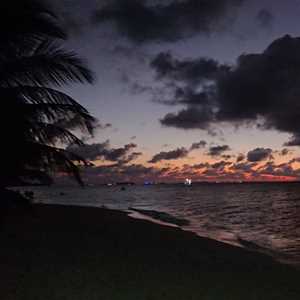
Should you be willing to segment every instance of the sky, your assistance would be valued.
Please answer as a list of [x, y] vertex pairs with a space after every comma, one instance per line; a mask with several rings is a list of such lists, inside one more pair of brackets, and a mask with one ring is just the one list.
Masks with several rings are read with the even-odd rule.
[[298, 99], [300, 95], [300, 0], [250, 0], [161, 0], [140, 1], [136, 0], [51, 0], [51, 6], [70, 36], [64, 47], [72, 49], [85, 59], [96, 75], [96, 82], [92, 85], [81, 85], [65, 87], [65, 91], [86, 107], [100, 121], [93, 138], [83, 136], [86, 145], [81, 147], [70, 146], [70, 150], [92, 161], [94, 165], [84, 171], [85, 179], [93, 183], [104, 183], [118, 181], [182, 181], [186, 178], [202, 181], [229, 181], [298, 180], [300, 176], [300, 106]]

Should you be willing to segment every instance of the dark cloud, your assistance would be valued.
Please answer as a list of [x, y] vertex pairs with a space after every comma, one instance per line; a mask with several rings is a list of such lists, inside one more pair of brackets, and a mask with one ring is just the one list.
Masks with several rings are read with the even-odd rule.
[[137, 147], [137, 145], [132, 143], [127, 144], [123, 147], [117, 148], [111, 148], [108, 140], [107, 141], [103, 143], [91, 144], [85, 144], [81, 146], [73, 145], [68, 147], [67, 150], [75, 154], [80, 156], [85, 159], [93, 161], [96, 160], [102, 160], [107, 161], [116, 162], [120, 164], [123, 163], [123, 164], [128, 163], [134, 160], [143, 153], [137, 152], [132, 152], [133, 149]]
[[140, 48], [136, 47], [131, 47], [127, 46], [117, 45], [112, 49], [113, 55], [119, 57], [123, 57], [128, 60], [132, 61], [136, 61], [140, 63], [140, 64], [144, 64], [150, 59], [149, 55]]
[[98, 122], [96, 126], [96, 128], [101, 129], [107, 129], [112, 127], [112, 124], [111, 123], [107, 123], [103, 124], [99, 122]]
[[288, 162], [291, 164], [298, 162], [299, 164], [300, 160], [300, 157], [295, 157], [297, 158], [294, 158]]
[[213, 118], [214, 114], [212, 110], [208, 107], [188, 107], [187, 109], [183, 109], [177, 113], [169, 113], [163, 118], [160, 121], [163, 126], [179, 128], [180, 129], [208, 129]]
[[223, 154], [225, 152], [230, 150], [230, 147], [227, 145], [223, 145], [221, 146], [212, 146], [209, 148], [208, 155], [213, 156], [219, 156]]
[[222, 155], [222, 157], [224, 160], [228, 160], [232, 158], [232, 156], [230, 155], [224, 155], [226, 154]]
[[198, 163], [200, 164], [196, 164], [192, 166], [191, 167], [191, 168], [197, 170], [197, 171], [203, 169], [208, 168], [210, 166], [209, 163]]
[[[112, 23], [120, 33], [134, 42], [139, 43], [154, 41], [176, 41], [182, 38], [189, 37], [198, 34], [208, 34], [215, 30], [224, 28], [224, 20], [228, 19], [232, 20], [233, 12], [243, 1], [241, 0], [186, 0], [182, 1], [176, 0], [165, 1], [123, 0], [108, 1], [103, 5], [93, 14], [93, 23]], [[231, 18], [224, 18], [229, 15]]]
[[246, 181], [250, 180], [255, 181], [266, 180], [271, 179], [284, 180], [288, 177], [292, 180], [296, 180], [300, 174], [299, 170], [292, 168], [291, 163], [284, 163], [277, 165], [272, 161], [269, 161], [263, 165], [258, 167], [258, 164], [255, 162], [246, 162], [234, 164], [229, 167], [230, 171], [234, 172], [234, 177], [240, 180], [246, 180]]
[[162, 148], [166, 148], [172, 145], [168, 144], [164, 144], [163, 143]]
[[239, 154], [237, 157], [236, 162], [238, 163], [244, 160], [245, 159], [245, 155], [243, 154]]
[[158, 79], [169, 79], [178, 81], [182, 81], [196, 84], [203, 81], [208, 80], [215, 79], [218, 73], [220, 68], [219, 64], [216, 60], [205, 58], [200, 58], [195, 60], [189, 59], [181, 61], [173, 57], [170, 52], [161, 52], [151, 61], [150, 65], [156, 72]]
[[260, 26], [260, 27], [265, 28], [271, 28], [274, 22], [274, 15], [267, 9], [261, 9], [258, 13], [256, 17], [257, 20]]
[[261, 54], [253, 54], [243, 55], [239, 58], [237, 67], [233, 69], [225, 76], [220, 79], [217, 86], [218, 88], [219, 110], [217, 114], [217, 119], [227, 121], [235, 121], [256, 120], [261, 117], [264, 119], [263, 129], [276, 129], [281, 131], [293, 133], [298, 131], [300, 123], [299, 100], [300, 90], [299, 86], [300, 80], [300, 58], [299, 54], [300, 48], [300, 39], [286, 36], [275, 41]]
[[162, 179], [167, 176], [170, 169], [168, 168], [163, 168], [161, 169], [153, 167], [147, 167], [143, 165], [139, 164], [133, 164], [129, 165], [123, 164], [115, 164], [111, 165], [106, 165], [86, 168], [83, 172], [83, 176], [86, 182], [97, 184], [102, 183], [127, 182], [133, 182], [156, 181]]
[[[220, 75], [220, 74], [229, 70], [228, 66], [219, 64], [216, 60], [205, 58], [180, 60], [173, 57], [170, 52], [162, 52], [155, 57], [150, 64], [156, 73], [156, 79], [159, 81], [163, 80], [166, 84], [164, 89], [155, 95], [154, 99], [158, 102], [171, 105], [178, 104], [194, 105], [202, 106], [202, 110], [206, 107], [205, 115], [211, 109], [207, 109], [209, 104], [213, 101], [215, 94], [212, 84]], [[156, 92], [152, 90], [152, 95]]]
[[273, 153], [272, 149], [268, 148], [257, 148], [253, 150], [248, 152], [247, 157], [248, 161], [251, 162], [257, 162], [272, 158], [272, 153]]
[[214, 169], [224, 170], [225, 167], [230, 165], [233, 163], [224, 161], [220, 161], [218, 162], [217, 162], [211, 165], [210, 167]]
[[133, 161], [143, 154], [141, 152], [137, 152], [129, 153], [133, 147], [130, 147], [130, 144], [126, 145], [123, 148], [111, 149], [107, 151], [106, 155], [104, 155], [104, 159], [110, 161], [117, 162], [120, 164], [124, 164], [129, 163]]
[[282, 156], [285, 156], [291, 153], [291, 152], [293, 152], [288, 149], [285, 148], [281, 150], [279, 154]]
[[89, 16], [96, 7], [96, 0], [89, 1], [75, 0], [38, 0], [45, 2], [55, 13], [59, 17], [59, 22], [63, 28], [67, 31], [68, 35], [73, 36], [81, 35], [86, 27], [87, 29], [90, 25], [90, 20]]
[[201, 142], [194, 143], [191, 145], [190, 150], [190, 151], [200, 149], [205, 148], [207, 144], [207, 142], [203, 140], [199, 141]]
[[143, 176], [141, 177], [152, 175], [161, 175], [166, 170], [165, 168], [163, 172], [159, 169], [151, 167], [146, 167], [142, 165], [131, 165], [124, 168], [123, 169], [122, 173], [133, 178], [139, 177]]
[[266, 175], [282, 177], [299, 177], [300, 173], [299, 170], [296, 169], [296, 170], [292, 168], [292, 167], [289, 163], [285, 163], [277, 165], [273, 162], [267, 162], [265, 165], [261, 166], [258, 170], [258, 174], [261, 175]]
[[104, 149], [102, 155], [105, 160], [111, 161], [115, 162], [115, 161], [119, 162], [123, 162], [126, 163], [130, 161], [140, 155], [141, 155], [141, 153], [129, 154], [131, 150], [137, 147], [137, 145], [132, 143], [126, 145], [125, 146], [120, 148]]
[[[288, 142], [284, 143], [284, 146], [290, 147], [295, 146], [300, 146], [300, 133], [299, 131], [299, 133], [297, 133], [293, 134], [291, 138]], [[300, 131], [300, 128], [299, 130]]]
[[234, 164], [230, 167], [230, 170], [237, 174], [244, 173], [253, 173], [257, 172], [253, 170], [253, 167], [257, 166], [256, 165], [256, 163], [248, 162], [242, 162]]
[[151, 65], [156, 72], [156, 76], [159, 81], [163, 80], [166, 84], [164, 91], [168, 96], [160, 95], [163, 99], [155, 99], [159, 102], [170, 105], [183, 104], [188, 106], [176, 113], [170, 113], [160, 120], [161, 124], [165, 126], [186, 129], [205, 129], [214, 134], [214, 132], [210, 126], [211, 122], [214, 117], [214, 106], [212, 104], [215, 100], [215, 94], [214, 87], [210, 84], [219, 78], [221, 73], [227, 71], [229, 67], [220, 64], [216, 61], [211, 59], [203, 58], [192, 60], [191, 59], [181, 60], [175, 58], [168, 52], [162, 52], [152, 60]]
[[183, 148], [177, 148], [176, 150], [168, 151], [167, 152], [163, 151], [153, 156], [153, 158], [148, 162], [151, 163], [156, 163], [163, 160], [174, 160], [182, 158], [184, 158], [188, 155], [189, 151], [185, 148], [181, 147]]
[[109, 148], [109, 142], [108, 140], [102, 143], [92, 144], [85, 144], [81, 146], [76, 145], [72, 145], [67, 148], [67, 150], [87, 160], [95, 160], [103, 157], [103, 153]]
[[208, 164], [208, 165], [204, 171], [201, 173], [205, 176], [216, 178], [220, 178], [228, 176], [226, 169], [228, 167], [232, 164], [231, 162], [221, 161], [211, 164]]
[[[162, 125], [185, 129], [201, 129], [210, 130], [212, 125], [228, 122], [237, 126], [249, 123], [256, 124], [261, 130], [273, 129], [292, 134], [293, 138], [286, 145], [295, 146], [300, 144], [300, 54], [300, 38], [295, 38], [288, 36], [284, 37], [274, 41], [265, 51], [259, 54], [244, 54], [239, 57], [236, 65], [226, 67], [219, 65], [218, 71], [208, 81], [206, 71], [202, 75], [198, 73], [194, 76], [202, 78], [189, 79], [186, 75], [186, 70], [180, 66], [187, 63], [185, 59], [180, 63], [172, 64], [172, 69], [168, 65], [157, 70], [158, 76], [163, 76], [166, 82], [166, 89], [173, 89], [173, 99], [172, 104], [186, 104], [185, 108], [176, 113], [170, 113], [160, 120]], [[175, 60], [168, 57], [166, 62]], [[196, 58], [195, 65], [200, 61]], [[171, 86], [169, 80], [174, 80]], [[183, 73], [178, 76], [177, 72]], [[189, 59], [188, 64], [192, 64]]]

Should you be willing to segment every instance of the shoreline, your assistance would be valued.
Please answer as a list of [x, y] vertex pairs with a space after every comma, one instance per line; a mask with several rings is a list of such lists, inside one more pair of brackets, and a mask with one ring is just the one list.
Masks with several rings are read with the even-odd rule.
[[[300, 262], [297, 261], [297, 263], [289, 257], [281, 253], [275, 252], [274, 250], [262, 247], [257, 244], [253, 242], [237, 238], [236, 242], [226, 241], [219, 239], [203, 235], [200, 234], [183, 225], [176, 224], [178, 219], [180, 224], [180, 222], [189, 222], [185, 219], [179, 219], [168, 214], [167, 218], [170, 218], [170, 220], [175, 219], [175, 222], [169, 221], [171, 222], [166, 221], [164, 217], [160, 217], [161, 212], [163, 215], [167, 214], [163, 212], [150, 210], [148, 215], [148, 210], [142, 210], [129, 208], [128, 212], [128, 216], [135, 219], [139, 219], [147, 221], [163, 226], [167, 226], [177, 228], [185, 232], [193, 233], [198, 237], [207, 239], [219, 242], [225, 245], [229, 245], [231, 246], [240, 248], [250, 252], [263, 254], [273, 259], [277, 262], [283, 264], [288, 265], [299, 270], [300, 270]], [[115, 210], [121, 212], [123, 210]], [[108, 209], [110, 208], [102, 207]]]
[[[103, 208], [57, 205], [34, 204], [31, 211], [27, 213], [17, 210], [11, 211], [2, 225], [0, 236], [3, 245], [0, 250], [0, 275], [3, 279], [0, 285], [1, 299], [100, 299], [192, 299], [298, 299], [300, 294], [298, 283], [300, 272], [294, 268], [277, 262], [269, 256], [206, 238], [202, 238], [192, 232], [185, 231], [180, 228], [161, 225], [145, 220], [134, 219], [125, 212]], [[255, 298], [248, 290], [260, 297]]]
[[283, 264], [288, 265], [299, 270], [300, 270], [300, 263], [294, 261], [290, 258], [281, 253], [276, 252], [271, 249], [265, 248], [258, 245], [252, 242], [239, 238], [235, 241], [226, 241], [208, 236], [202, 235], [191, 229], [187, 227], [190, 221], [183, 218], [179, 218], [167, 213], [159, 211], [153, 210], [135, 209], [137, 208], [130, 207], [127, 209], [121, 210], [123, 209], [110, 208], [104, 205], [100, 206], [86, 205], [73, 205], [69, 204], [49, 203], [36, 202], [35, 205], [53, 205], [71, 207], [73, 206], [81, 208], [89, 208], [102, 209], [125, 213], [128, 217], [139, 220], [142, 220], [163, 226], [171, 227], [176, 228], [184, 232], [191, 233], [198, 237], [219, 242], [225, 245], [229, 245], [231, 246], [240, 248], [250, 252], [263, 254], [273, 259], [277, 262]]

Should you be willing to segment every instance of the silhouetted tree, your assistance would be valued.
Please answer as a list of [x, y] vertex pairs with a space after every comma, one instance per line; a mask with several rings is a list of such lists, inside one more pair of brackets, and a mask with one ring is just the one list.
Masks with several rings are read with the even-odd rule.
[[50, 182], [51, 172], [62, 171], [73, 174], [80, 183], [78, 164], [85, 162], [80, 158], [66, 151], [64, 145], [72, 143], [82, 144], [80, 140], [72, 133], [73, 129], [82, 129], [92, 133], [95, 120], [86, 109], [69, 96], [55, 88], [72, 83], [93, 83], [93, 74], [76, 54], [62, 49], [56, 41], [67, 38], [65, 32], [58, 26], [56, 16], [39, 1], [29, 0], [12, 1], [8, 4], [0, 4], [1, 12], [6, 16], [0, 20], [0, 102], [1, 113], [0, 120], [2, 159], [0, 170], [1, 174], [0, 187], [18, 184], [27, 179], [37, 179], [43, 182]]

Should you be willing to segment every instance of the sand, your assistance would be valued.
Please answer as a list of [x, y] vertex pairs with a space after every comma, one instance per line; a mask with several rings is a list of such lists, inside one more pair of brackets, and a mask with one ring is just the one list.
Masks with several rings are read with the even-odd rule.
[[204, 299], [282, 299], [287, 300], [300, 299], [299, 271], [285, 265], [277, 263], [270, 257], [197, 236], [179, 229], [156, 224], [143, 220], [132, 219], [122, 212], [104, 209], [49, 205], [35, 205], [29, 209], [11, 209], [7, 211], [0, 227], [1, 248], [0, 253], [0, 300], [15, 300], [24, 299], [37, 300], [41, 299], [100, 300], [128, 299], [132, 300], [169, 299], [175, 300]]

